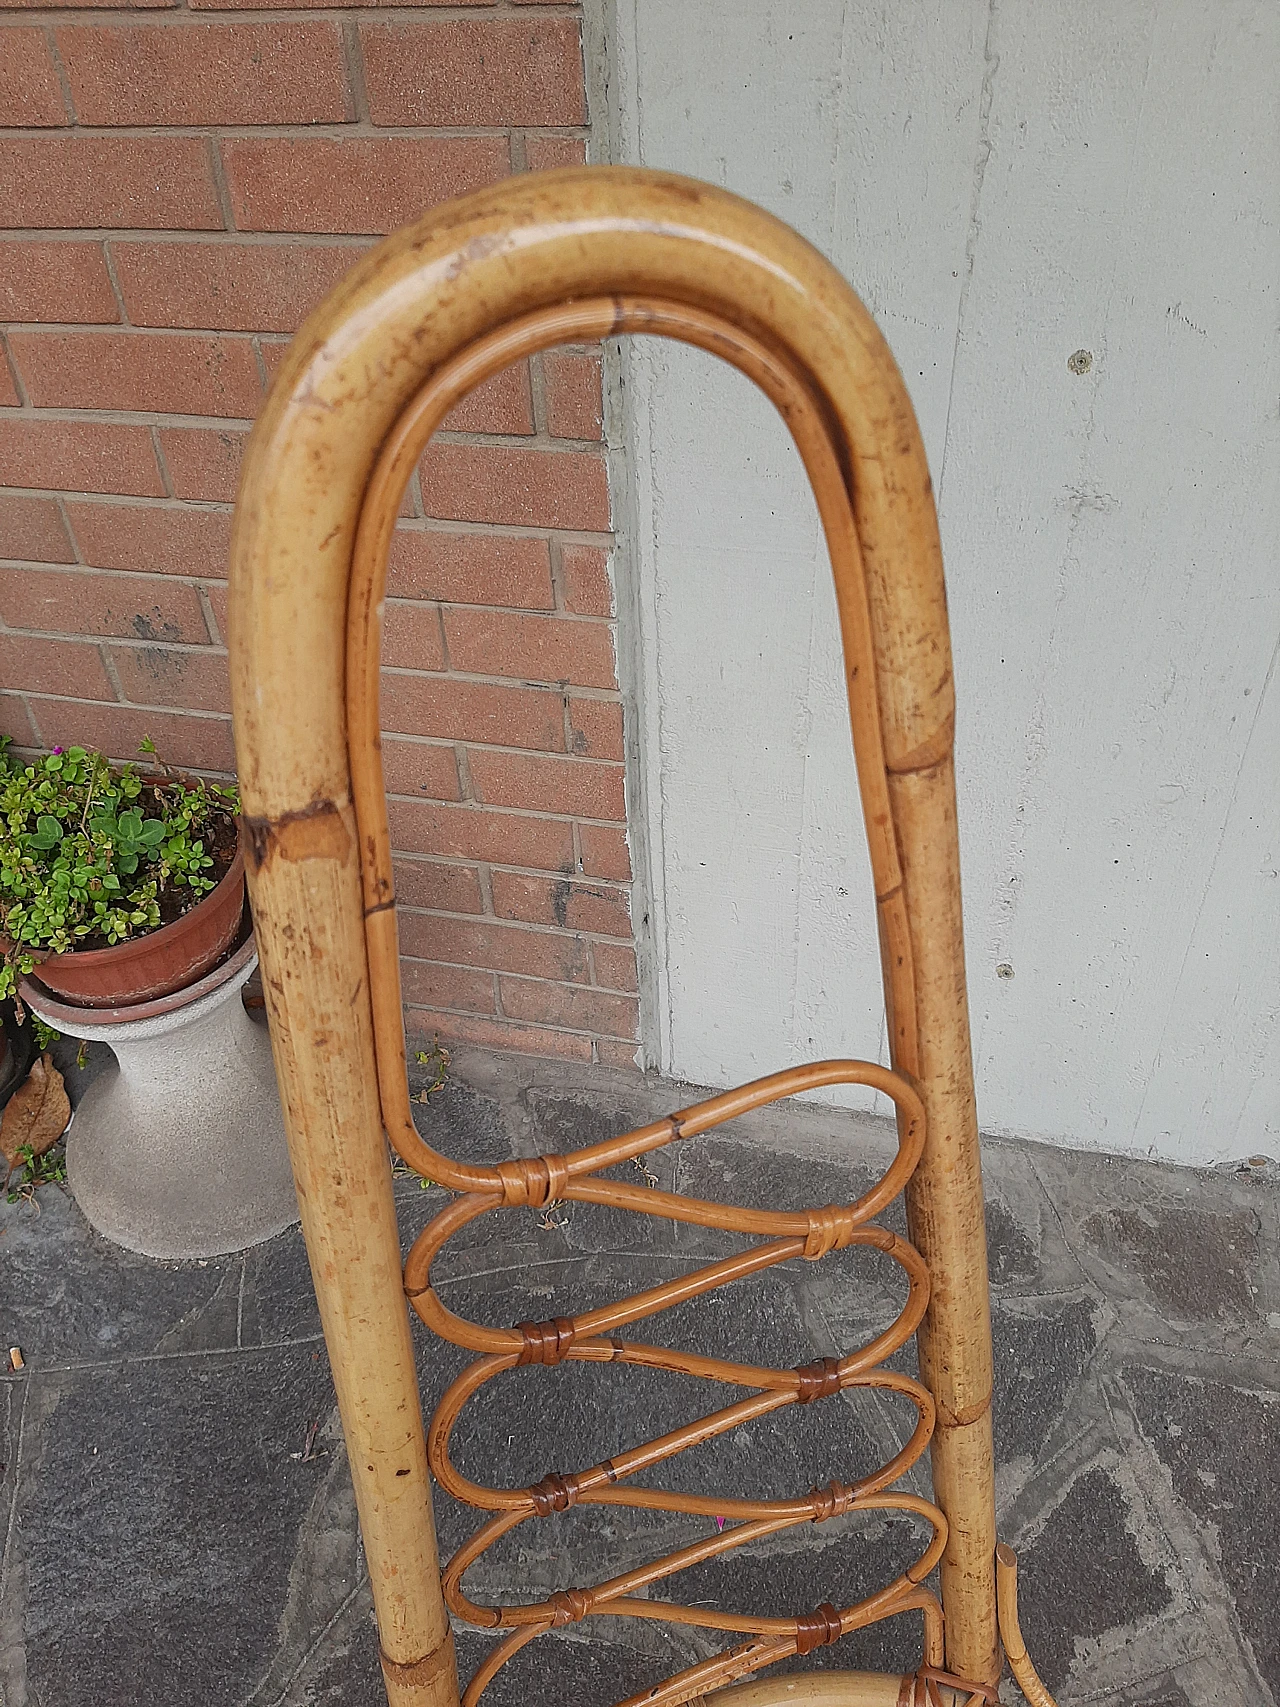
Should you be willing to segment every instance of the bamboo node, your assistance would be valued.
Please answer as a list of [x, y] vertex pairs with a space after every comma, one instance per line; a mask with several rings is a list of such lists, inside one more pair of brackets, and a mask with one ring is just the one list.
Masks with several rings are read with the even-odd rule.
[[528, 1488], [535, 1513], [540, 1517], [547, 1516], [551, 1511], [565, 1511], [577, 1501], [578, 1487], [575, 1477], [552, 1472]]
[[575, 1327], [572, 1319], [556, 1318], [545, 1322], [524, 1321], [515, 1325], [524, 1338], [518, 1360], [520, 1365], [535, 1364], [553, 1366], [561, 1362], [567, 1354], [574, 1341]]
[[525, 1206], [537, 1208], [562, 1196], [569, 1177], [567, 1159], [560, 1155], [546, 1155], [533, 1158], [523, 1158], [499, 1164], [496, 1170], [502, 1182], [504, 1206]]
[[829, 1603], [822, 1603], [814, 1612], [799, 1615], [796, 1620], [796, 1652], [803, 1656], [819, 1646], [832, 1644], [840, 1638], [843, 1633], [841, 1621], [834, 1607]]
[[454, 1669], [456, 1665], [452, 1631], [447, 1627], [444, 1636], [436, 1647], [415, 1661], [401, 1662], [394, 1660], [379, 1646], [379, 1658], [385, 1676], [403, 1687], [426, 1690], [444, 1671]]
[[799, 1383], [797, 1402], [806, 1405], [816, 1399], [830, 1396], [840, 1391], [841, 1381], [840, 1361], [830, 1356], [803, 1365], [797, 1366], [795, 1370]]
[[247, 866], [256, 875], [273, 856], [292, 863], [322, 858], [344, 863], [351, 857], [353, 839], [344, 808], [329, 798], [316, 798], [304, 808], [285, 812], [276, 817], [242, 815], [239, 821]]

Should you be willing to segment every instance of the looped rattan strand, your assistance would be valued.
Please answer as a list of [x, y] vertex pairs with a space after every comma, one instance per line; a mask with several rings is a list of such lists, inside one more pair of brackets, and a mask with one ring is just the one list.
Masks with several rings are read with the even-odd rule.
[[[673, 1707], [779, 1660], [836, 1641], [842, 1633], [914, 1608], [924, 1613], [927, 1659], [941, 1660], [941, 1615], [936, 1598], [918, 1586], [943, 1556], [948, 1525], [936, 1505], [891, 1489], [928, 1448], [934, 1425], [934, 1401], [922, 1384], [879, 1367], [916, 1331], [929, 1299], [928, 1270], [914, 1246], [871, 1220], [905, 1189], [925, 1143], [924, 1110], [909, 1072], [916, 1065], [911, 960], [872, 670], [850, 672], [850, 709], [885, 942], [890, 943], [896, 1071], [856, 1061], [817, 1062], [728, 1092], [631, 1133], [572, 1152], [477, 1167], [441, 1156], [422, 1141], [413, 1124], [405, 1078], [393, 885], [378, 732], [377, 681], [388, 546], [403, 488], [431, 432], [461, 395], [507, 364], [553, 342], [637, 329], [674, 335], [726, 357], [762, 386], [782, 412], [809, 468], [838, 576], [846, 649], [870, 656], [870, 628], [848, 483], [821, 403], [804, 378], [748, 333], [701, 309], [621, 296], [535, 312], [468, 348], [430, 379], [389, 436], [371, 480], [357, 536], [349, 603], [348, 733], [366, 896], [365, 926], [383, 1118], [394, 1148], [417, 1171], [462, 1194], [422, 1231], [405, 1264], [405, 1289], [418, 1315], [437, 1333], [480, 1354], [443, 1395], [429, 1429], [428, 1458], [438, 1482], [456, 1497], [492, 1514], [444, 1569], [445, 1601], [462, 1619], [510, 1632], [489, 1655], [462, 1697], [473, 1707], [498, 1669], [532, 1637], [597, 1612], [662, 1618], [750, 1638], [645, 1693], [647, 1707]], [[504, 1330], [467, 1322], [446, 1308], [430, 1284], [431, 1265], [447, 1241], [480, 1215], [545, 1206], [555, 1200], [592, 1202], [749, 1236], [742, 1253], [592, 1311]], [[450, 1437], [463, 1408], [482, 1386], [520, 1365], [557, 1366], [577, 1359], [635, 1364], [737, 1385], [746, 1397], [590, 1468], [550, 1474], [525, 1489], [486, 1488], [461, 1475], [449, 1454]], [[604, 1170], [797, 1092], [838, 1084], [872, 1085], [898, 1109], [899, 1155], [857, 1203], [784, 1211], [715, 1204], [600, 1176]], [[753, 1366], [620, 1338], [616, 1330], [781, 1262], [822, 1259], [857, 1244], [884, 1253], [905, 1272], [908, 1295], [895, 1322], [863, 1347], [787, 1370]], [[912, 1436], [890, 1462], [850, 1486], [840, 1482], [790, 1499], [751, 1500], [734, 1493], [672, 1494], [637, 1481], [646, 1469], [764, 1415], [863, 1385], [908, 1398], [917, 1415]], [[924, 1551], [894, 1583], [852, 1606], [774, 1619], [651, 1600], [650, 1585], [781, 1530], [858, 1510], [910, 1512], [933, 1529]], [[716, 1533], [595, 1587], [570, 1589], [526, 1605], [477, 1606], [462, 1589], [462, 1577], [488, 1547], [515, 1528], [588, 1502], [717, 1518]]]
[[[452, 1558], [442, 1576], [446, 1602], [461, 1619], [511, 1632], [472, 1681], [463, 1702], [473, 1707], [499, 1666], [537, 1633], [594, 1613], [621, 1613], [738, 1632], [755, 1639], [701, 1664], [695, 1679], [682, 1673], [646, 1700], [669, 1707], [776, 1660], [831, 1641], [867, 1622], [919, 1606], [929, 1618], [936, 1603], [917, 1586], [941, 1557], [947, 1530], [941, 1512], [928, 1502], [889, 1491], [926, 1449], [933, 1432], [934, 1403], [918, 1381], [877, 1367], [913, 1333], [927, 1294], [927, 1277], [912, 1245], [864, 1218], [877, 1197], [874, 1189], [859, 1205], [836, 1206], [826, 1220], [848, 1227], [848, 1240], [891, 1257], [909, 1276], [908, 1300], [891, 1328], [842, 1358], [824, 1357], [788, 1370], [751, 1367], [623, 1339], [607, 1330], [776, 1263], [803, 1256], [811, 1212], [745, 1212], [726, 1205], [684, 1204], [698, 1219], [731, 1228], [745, 1214], [760, 1215], [767, 1230], [796, 1227], [790, 1236], [767, 1238], [736, 1257], [598, 1310], [510, 1330], [488, 1330], [446, 1313], [430, 1287], [418, 1288], [425, 1264], [468, 1221], [503, 1207], [488, 1195], [459, 1199], [424, 1229], [406, 1263], [406, 1284], [416, 1311], [456, 1342], [483, 1352], [445, 1392], [431, 1426], [428, 1451], [435, 1478], [452, 1494], [494, 1514]], [[641, 1364], [738, 1384], [749, 1396], [656, 1439], [638, 1444], [586, 1469], [552, 1473], [525, 1489], [489, 1489], [462, 1476], [450, 1457], [449, 1440], [464, 1407], [482, 1386], [522, 1364], [550, 1364], [577, 1359]], [[851, 1607], [787, 1619], [731, 1614], [635, 1596], [678, 1572], [804, 1522], [821, 1521], [856, 1510], [899, 1510], [925, 1519], [934, 1531], [931, 1542], [895, 1583]], [[751, 1500], [732, 1493], [678, 1494], [637, 1483], [641, 1473], [691, 1446], [716, 1439], [756, 1416], [868, 1384], [910, 1399], [918, 1415], [912, 1437], [892, 1461], [854, 1485], [837, 1482], [794, 1499]], [[681, 1512], [721, 1521], [716, 1533], [607, 1582], [525, 1605], [479, 1606], [463, 1590], [463, 1576], [492, 1544], [525, 1522], [547, 1519], [571, 1506], [592, 1503]], [[913, 1094], [904, 1080], [892, 1088], [909, 1111]], [[920, 1132], [909, 1118], [908, 1159]]]

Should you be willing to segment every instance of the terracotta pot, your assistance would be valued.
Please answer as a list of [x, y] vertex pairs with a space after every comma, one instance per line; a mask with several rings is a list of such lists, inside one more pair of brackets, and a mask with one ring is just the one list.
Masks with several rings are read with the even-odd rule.
[[201, 978], [234, 943], [240, 928], [245, 898], [243, 851], [238, 846], [235, 858], [218, 885], [184, 916], [154, 931], [102, 949], [78, 949], [49, 957], [40, 963], [35, 977], [50, 991], [76, 1007], [109, 1008], [137, 1003], [172, 994]]

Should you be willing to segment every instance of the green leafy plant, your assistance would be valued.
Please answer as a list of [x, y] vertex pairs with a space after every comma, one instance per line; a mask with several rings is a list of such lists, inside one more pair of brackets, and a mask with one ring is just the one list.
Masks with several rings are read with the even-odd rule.
[[[236, 789], [179, 777], [161, 766], [157, 775], [141, 776], [134, 765], [113, 767], [102, 755], [84, 747], [56, 748], [42, 759], [11, 759], [7, 740], [0, 740], [0, 931], [4, 953], [0, 965], [0, 998], [13, 993], [18, 980], [36, 966], [36, 951], [59, 953], [78, 947], [105, 947], [155, 929], [186, 911], [216, 885], [211, 845], [220, 827], [239, 810]], [[154, 755], [154, 744], [145, 740], [142, 751]]]
[[38, 1187], [47, 1184], [64, 1184], [66, 1179], [65, 1145], [61, 1141], [39, 1156], [35, 1156], [31, 1145], [19, 1146], [14, 1169], [10, 1173], [6, 1182], [7, 1203], [32, 1202]]
[[[39, 1018], [39, 1016], [29, 1012], [27, 1021], [33, 1029], [37, 1047], [41, 1053], [50, 1047], [51, 1043], [60, 1039], [61, 1033]], [[83, 1062], [77, 1058], [77, 1066], [83, 1066]]]

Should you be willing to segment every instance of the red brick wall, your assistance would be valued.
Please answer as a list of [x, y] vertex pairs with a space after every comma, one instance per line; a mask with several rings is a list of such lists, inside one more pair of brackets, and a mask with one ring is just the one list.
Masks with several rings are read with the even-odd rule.
[[[232, 768], [225, 648], [226, 557], [236, 472], [245, 433], [292, 331], [371, 241], [439, 201], [514, 172], [584, 159], [587, 121], [578, 7], [534, 2], [312, 11], [292, 19], [229, 0], [44, 11], [0, 3], [0, 669], [0, 726], [25, 748], [88, 740], [124, 758], [149, 734], [172, 763], [220, 772]], [[385, 749], [399, 867], [406, 996], [414, 1029], [499, 1047], [630, 1064], [637, 1024], [622, 769], [622, 717], [614, 664], [598, 352], [564, 350], [502, 375], [461, 406], [425, 457], [392, 551], [384, 687]]]

